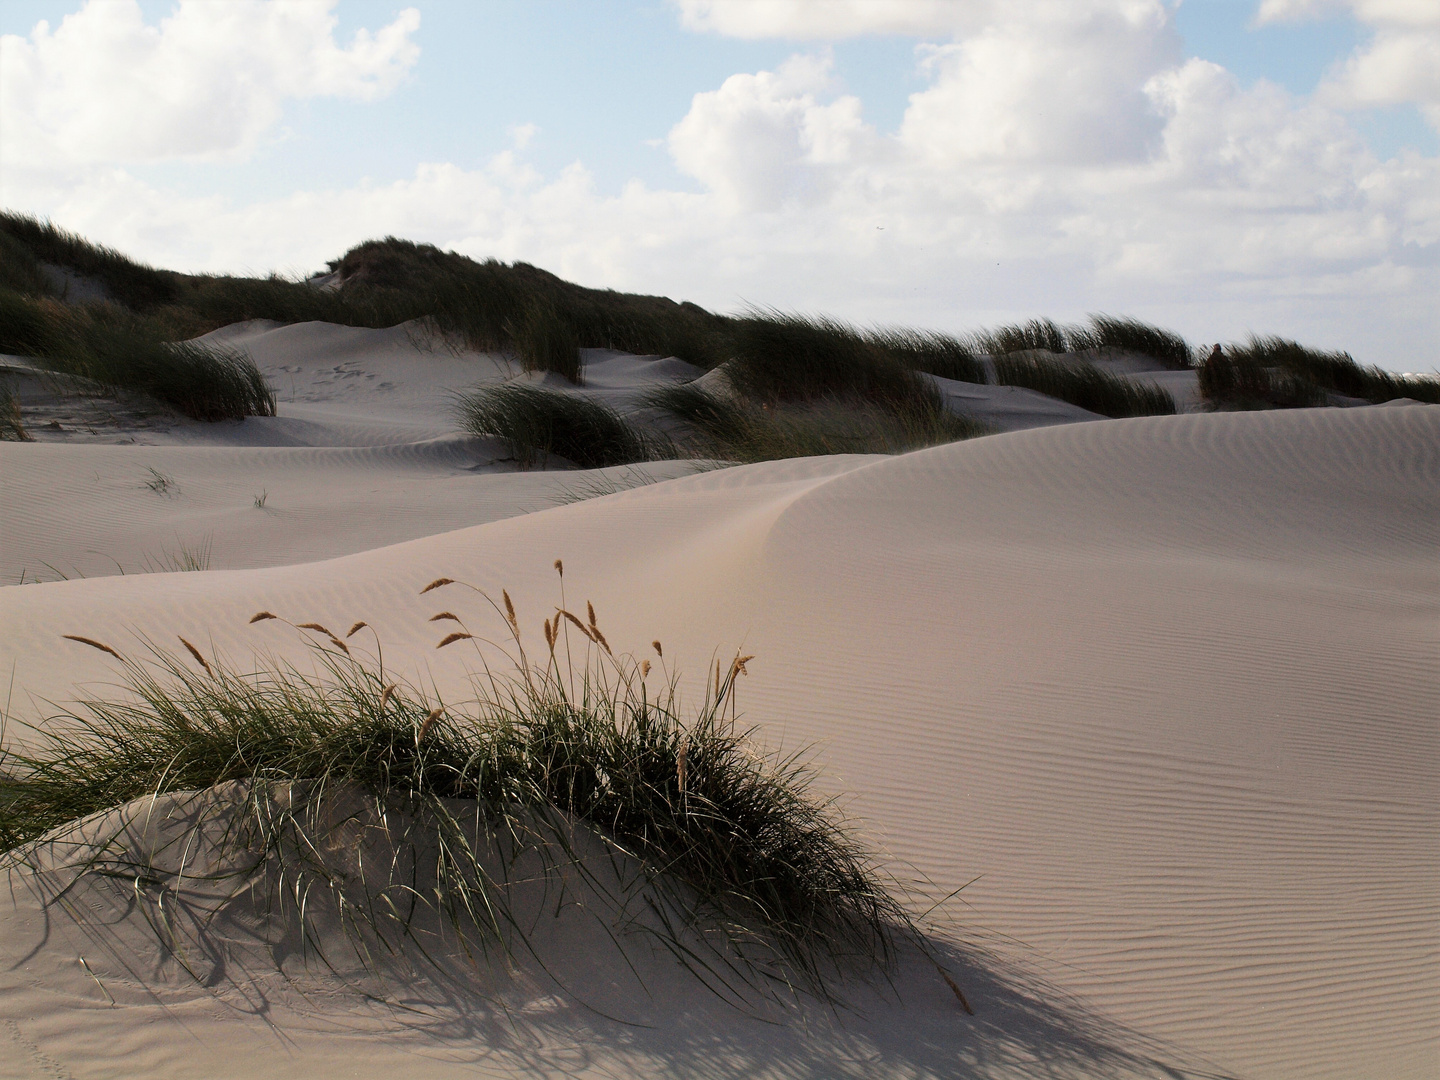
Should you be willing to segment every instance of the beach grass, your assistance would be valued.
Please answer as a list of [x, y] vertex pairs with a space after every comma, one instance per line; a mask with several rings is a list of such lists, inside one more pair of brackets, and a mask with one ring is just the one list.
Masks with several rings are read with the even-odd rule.
[[893, 454], [987, 434], [989, 429], [974, 421], [948, 412], [938, 398], [914, 397], [906, 408], [875, 406], [837, 398], [823, 398], [789, 406], [768, 407], [741, 399], [715, 395], [691, 383], [657, 389], [645, 402], [680, 421], [688, 433], [678, 441], [692, 456], [741, 463], [846, 453]]
[[[560, 605], [528, 637], [507, 593], [496, 599], [443, 577], [422, 590], [447, 597], [435, 622], [439, 648], [476, 648], [475, 699], [462, 708], [447, 706], [386, 672], [380, 658], [361, 658], [357, 622], [342, 638], [318, 623], [290, 624], [312, 644], [315, 666], [307, 675], [291, 665], [237, 672], [182, 637], [184, 652], [148, 647], [140, 659], [77, 633], [57, 646], [104, 650], [118, 665], [123, 693], [82, 702], [44, 727], [38, 745], [0, 748], [0, 845], [13, 865], [33, 858], [35, 843], [77, 845], [80, 871], [178, 885], [162, 868], [107, 863], [108, 837], [85, 831], [87, 819], [130, 802], [239, 783], [247, 793], [241, 821], [223, 832], [238, 857], [236, 875], [250, 881], [279, 858], [293, 896], [317, 883], [335, 892], [362, 929], [396, 941], [408, 934], [416, 905], [427, 905], [478, 951], [524, 942], [535, 915], [511, 910], [509, 888], [485, 853], [495, 845], [537, 855], [549, 874], [580, 872], [620, 919], [643, 896], [658, 920], [653, 930], [685, 966], [738, 1001], [748, 989], [802, 988], [825, 997], [831, 971], [884, 969], [900, 939], [917, 936], [906, 910], [832, 802], [815, 794], [816, 773], [802, 755], [767, 752], [739, 722], [734, 692], [754, 658], [740, 654], [716, 663], [703, 680], [703, 698], [687, 720], [659, 641], [641, 658], [613, 653], [591, 606], [574, 613]], [[389, 864], [360, 885], [326, 862], [335, 844], [315, 834], [319, 803], [358, 790], [374, 803], [373, 821], [408, 820], [410, 844], [423, 843], [429, 855]], [[575, 855], [577, 825], [635, 872], [617, 879]], [[481, 616], [504, 627], [485, 648], [463, 613], [478, 594]], [[284, 624], [271, 612], [257, 612], [251, 623]]]
[[865, 335], [871, 344], [898, 360], [910, 369], [953, 380], [982, 384], [987, 381], [985, 370], [974, 347], [958, 337], [940, 332], [895, 327], [875, 330]]
[[528, 307], [511, 333], [514, 348], [525, 371], [544, 371], [559, 374], [573, 384], [580, 385], [582, 381], [582, 368], [580, 356], [581, 341], [570, 321], [554, 306], [538, 301]]
[[1090, 325], [1088, 330], [1076, 330], [1071, 333], [1071, 350], [1077, 349], [1082, 341], [1088, 341], [1090, 348], [1116, 348], [1146, 356], [1157, 361], [1174, 370], [1186, 370], [1194, 367], [1196, 362], [1195, 350], [1181, 335], [1131, 317], [1092, 313], [1088, 317]]
[[10, 380], [0, 378], [0, 441], [33, 441], [24, 426], [19, 399]]
[[768, 405], [829, 399], [860, 399], [904, 409], [926, 392], [920, 378], [894, 355], [878, 347], [846, 322], [822, 316], [804, 316], [757, 309], [730, 325], [725, 346], [728, 353], [727, 376], [736, 391], [754, 402]]
[[1163, 388], [1142, 381], [1111, 374], [1087, 362], [1045, 358], [1033, 355], [998, 356], [993, 359], [998, 384], [1025, 387], [1107, 417], [1125, 417], [1174, 414], [1178, 411], [1173, 397]]
[[[1062, 353], [1069, 349], [1071, 336], [1068, 330], [1048, 318], [1036, 318], [1020, 324], [1005, 325], [976, 332], [973, 336], [974, 347], [979, 351], [990, 356], [1003, 356], [1009, 353], [1027, 351], [1039, 351]], [[1089, 347], [1088, 337], [1079, 347]]]
[[1359, 364], [1346, 352], [1315, 349], [1281, 337], [1252, 335], [1246, 343], [1228, 346], [1219, 356], [1211, 356], [1200, 366], [1200, 388], [1207, 401], [1216, 408], [1263, 408], [1306, 407], [1326, 404], [1329, 393], [1380, 403], [1404, 397], [1431, 403], [1440, 403], [1440, 379], [1400, 375]]
[[191, 342], [165, 342], [149, 320], [112, 303], [69, 305], [50, 299], [37, 299], [0, 288], [0, 351], [27, 356], [52, 372], [91, 380], [103, 387], [144, 394], [194, 419], [212, 421], [275, 414], [275, 397], [253, 361], [244, 353]]
[[462, 429], [479, 437], [492, 436], [504, 439], [522, 467], [546, 466], [552, 456], [563, 458], [582, 468], [600, 468], [674, 457], [674, 449], [662, 434], [643, 431], [604, 403], [542, 387], [514, 382], [465, 392], [457, 396], [456, 413]]

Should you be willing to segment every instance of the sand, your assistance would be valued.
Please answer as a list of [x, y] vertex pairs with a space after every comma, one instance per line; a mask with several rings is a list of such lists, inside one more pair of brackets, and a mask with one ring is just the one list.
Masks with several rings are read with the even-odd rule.
[[[364, 332], [312, 326], [235, 332], [312, 337], [282, 364], [298, 366], [295, 411], [241, 430], [405, 431], [394, 442], [145, 446], [3, 445], [5, 581], [33, 550], [69, 558], [100, 536], [113, 558], [134, 563], [174, 530], [181, 510], [215, 534], [210, 572], [93, 577], [0, 589], [4, 668], [15, 670], [10, 738], [25, 741], [25, 722], [113, 677], [105, 656], [59, 637], [81, 632], [126, 649], [183, 635], [238, 663], [260, 650], [301, 657], [292, 631], [246, 620], [259, 608], [327, 623], [373, 622], [391, 663], [449, 693], [464, 686], [466, 656], [434, 649], [437, 597], [418, 590], [439, 574], [510, 592], [533, 632], [557, 596], [552, 559], [564, 558], [569, 595], [592, 598], [612, 644], [637, 651], [655, 637], [695, 681], [715, 652], [755, 652], [740, 704], [768, 746], [817, 746], [827, 783], [898, 870], [962, 892], [945, 914], [974, 1017], [966, 1017], [931, 968], [903, 964], [891, 993], [857, 990], [852, 1013], [805, 1007], [775, 1026], [706, 1000], [656, 957], [639, 964], [650, 995], [593, 963], [587, 929], [558, 930], [562, 974], [621, 1016], [607, 1020], [530, 971], [494, 993], [504, 1009], [413, 987], [420, 1013], [370, 1006], [314, 971], [283, 984], [241, 963], [201, 986], [159, 963], [133, 909], [101, 889], [83, 893], [82, 920], [37, 905], [30, 880], [13, 877], [0, 924], [0, 1075], [877, 1076], [1206, 1075], [1257, 1077], [1430, 1077], [1440, 1067], [1440, 562], [1440, 407], [1418, 406], [1179, 416], [1038, 426], [902, 456], [808, 459], [676, 476], [596, 499], [542, 506], [557, 484], [593, 474], [520, 472], [435, 425], [434, 402], [489, 360], [436, 353], [433, 382], [413, 346], [368, 349]], [[257, 484], [294, 520], [276, 528], [250, 498]], [[138, 486], [151, 464], [177, 479], [175, 496]], [[617, 383], [636, 385], [651, 362], [614, 357]], [[328, 368], [333, 396], [302, 400]]]

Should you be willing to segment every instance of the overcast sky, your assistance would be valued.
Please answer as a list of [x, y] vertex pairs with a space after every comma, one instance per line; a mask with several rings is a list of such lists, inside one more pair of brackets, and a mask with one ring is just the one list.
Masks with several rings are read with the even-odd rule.
[[1398, 370], [1430, 371], [1440, 358], [1440, 0], [832, 0], [313, 0], [5, 0], [0, 14], [0, 200], [161, 266], [191, 271], [312, 273], [362, 239], [394, 233], [480, 257], [525, 260], [587, 285], [659, 293], [728, 311], [748, 303], [955, 330], [1040, 314], [1070, 320], [1093, 310], [1137, 314], [1209, 342], [1274, 331]]

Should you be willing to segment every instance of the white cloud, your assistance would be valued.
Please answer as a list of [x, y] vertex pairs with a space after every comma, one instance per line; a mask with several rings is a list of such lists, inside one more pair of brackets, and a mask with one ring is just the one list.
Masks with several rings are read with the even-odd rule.
[[899, 34], [920, 35], [947, 34], [983, 18], [991, 3], [960, 4], [952, 0], [756, 0], [670, 0], [680, 11], [682, 23], [691, 30], [716, 33], [739, 38], [782, 38], [832, 40], [869, 34]]
[[375, 34], [363, 29], [343, 49], [335, 40], [334, 0], [292, 0], [288, 2], [180, 0], [172, 15], [148, 26], [135, 0], [91, 0], [78, 12], [64, 18], [56, 29], [41, 21], [28, 38], [8, 34], [0, 39], [0, 153], [12, 169], [17, 162], [32, 169], [184, 158], [201, 159], [245, 155], [279, 119], [285, 99], [328, 96], [370, 99], [388, 94], [417, 60], [419, 49], [409, 38], [419, 27], [419, 13], [410, 7]]
[[775, 210], [790, 199], [814, 204], [831, 192], [835, 166], [853, 166], [876, 136], [861, 120], [859, 99], [845, 95], [828, 104], [817, 103], [816, 96], [834, 88], [830, 60], [825, 57], [795, 56], [775, 71], [730, 76], [718, 90], [695, 95], [689, 113], [672, 130], [667, 144], [679, 169], [700, 180], [738, 210]]
[[[313, 270], [364, 238], [394, 233], [482, 256], [529, 260], [582, 283], [666, 294], [726, 309], [748, 300], [851, 317], [961, 329], [998, 318], [1047, 313], [1064, 318], [1104, 309], [1135, 312], [1209, 341], [1239, 336], [1252, 328], [1351, 349], [1361, 358], [1422, 370], [1440, 359], [1413, 344], [1440, 340], [1440, 322], [1426, 299], [1440, 292], [1440, 160], [1412, 154], [1378, 162], [1335, 105], [1262, 82], [1248, 89], [1215, 63], [1179, 60], [1179, 41], [1163, 7], [1137, 4], [996, 5], [985, 21], [922, 50], [919, 71], [928, 84], [913, 96], [897, 133], [884, 135], [865, 122], [862, 103], [840, 87], [828, 52], [800, 53], [773, 70], [738, 74], [694, 98], [666, 143], [678, 168], [699, 182], [700, 192], [657, 190], [635, 182], [607, 196], [580, 165], [543, 176], [525, 158], [529, 127], [513, 129], [513, 147], [478, 169], [426, 163], [397, 183], [300, 192], [261, 203], [186, 198], [140, 181], [113, 161], [71, 170], [58, 185], [0, 176], [5, 200], [162, 265], [195, 270]], [[813, 5], [780, 5], [770, 10], [811, 18]], [[888, 5], [855, 6], [879, 20]]]
[[990, 159], [1013, 162], [1066, 161], [1074, 164], [1140, 158], [1159, 133], [1160, 123], [1143, 91], [1144, 82], [1160, 64], [1178, 60], [1179, 46], [1158, 4], [1146, 12], [1131, 4], [1131, 11], [1098, 11], [1066, 18], [1028, 21], [1009, 17], [957, 42], [927, 49], [924, 65], [933, 80], [930, 88], [912, 96], [901, 132], [901, 139], [936, 162], [959, 163]]
[[1349, 13], [1361, 22], [1373, 25], [1384, 25], [1422, 27], [1440, 25], [1440, 8], [1431, 0], [1262, 0], [1257, 13], [1257, 21], [1263, 23], [1291, 21], [1309, 18], [1320, 18], [1339, 13]]
[[1415, 104], [1434, 130], [1440, 131], [1440, 3], [1435, 0], [1263, 0], [1256, 19], [1265, 24], [1347, 13], [1374, 31], [1373, 37], [1361, 46], [1326, 78], [1318, 92], [1320, 99], [1337, 108], [1361, 109], [1379, 106]]
[[868, 35], [903, 35], [925, 37], [944, 37], [977, 31], [995, 22], [1014, 19], [1037, 26], [1086, 20], [1099, 13], [1135, 20], [1146, 20], [1162, 9], [1159, 0], [670, 0], [688, 29], [747, 39], [778, 38], [829, 41]]

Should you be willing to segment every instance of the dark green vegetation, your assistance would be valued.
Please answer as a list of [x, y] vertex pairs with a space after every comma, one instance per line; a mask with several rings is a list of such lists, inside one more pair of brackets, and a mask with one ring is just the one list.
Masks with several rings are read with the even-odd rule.
[[[545, 624], [539, 661], [528, 655], [507, 594], [495, 607], [510, 639], [511, 676], [486, 671], [465, 710], [445, 708], [358, 657], [357, 624], [343, 641], [316, 623], [297, 627], [316, 639], [317, 677], [280, 667], [241, 675], [209, 661], [188, 641], [185, 656], [153, 651], [145, 663], [121, 657], [106, 644], [75, 636], [65, 647], [102, 649], [118, 657], [128, 692], [112, 700], [90, 700], [51, 723], [39, 748], [0, 753], [0, 848], [23, 862], [27, 844], [102, 811], [139, 799], [242, 781], [250, 785], [245, 827], [227, 830], [227, 841], [254, 855], [241, 874], [256, 875], [267, 858], [300, 858], [285, 876], [335, 884], [344, 877], [326, 863], [336, 849], [313, 834], [313, 803], [359, 788], [381, 809], [414, 823], [433, 850], [419, 881], [381, 866], [349, 901], [365, 920], [403, 929], [417, 902], [435, 909], [463, 940], [487, 946], [525, 935], [535, 916], [508, 908], [509, 889], [487, 854], [493, 844], [538, 854], [550, 874], [579, 869], [619, 912], [643, 892], [677, 957], [713, 984], [804, 986], [823, 995], [825, 975], [839, 965], [871, 969], [889, 963], [897, 938], [916, 939], [914, 926], [831, 804], [812, 795], [813, 772], [799, 759], [758, 752], [736, 721], [735, 688], [752, 656], [716, 664], [695, 718], [686, 723], [656, 642], [654, 663], [614, 655], [588, 604], [587, 619], [558, 607]], [[597, 838], [609, 856], [639, 870], [620, 888], [575, 853], [576, 824]], [[443, 649], [477, 644], [459, 615], [438, 614]], [[300, 801], [279, 814], [272, 795], [279, 785]], [[578, 674], [568, 662], [572, 646], [589, 659]], [[105, 836], [89, 839], [101, 860]], [[453, 586], [443, 577], [423, 591]]]
[[505, 440], [522, 467], [545, 466], [552, 455], [562, 457], [583, 468], [599, 468], [674, 457], [674, 447], [662, 436], [643, 432], [603, 403], [537, 386], [509, 383], [461, 394], [457, 410], [462, 427], [476, 436], [495, 436]]
[[12, 386], [7, 380], [0, 378], [0, 440], [21, 441], [30, 441], [30, 437], [24, 428], [18, 399]]
[[[582, 348], [605, 347], [637, 354], [678, 357], [708, 371], [724, 365], [739, 407], [720, 428], [690, 429], [736, 460], [808, 446], [850, 449], [907, 448], [975, 433], [938, 415], [934, 390], [924, 375], [981, 383], [990, 380], [1028, 387], [1109, 416], [1173, 412], [1174, 401], [1140, 381], [1102, 372], [1088, 362], [1091, 350], [1124, 349], [1176, 370], [1194, 367], [1194, 352], [1180, 335], [1130, 318], [1093, 313], [1085, 325], [1062, 325], [1044, 318], [964, 336], [895, 328], [859, 329], [837, 320], [758, 309], [731, 318], [665, 298], [583, 288], [525, 263], [484, 262], [392, 237], [364, 242], [329, 264], [334, 280], [325, 286], [285, 280], [186, 275], [152, 268], [34, 219], [3, 212], [0, 225], [0, 350], [29, 351], [61, 370], [152, 394], [193, 415], [210, 418], [269, 411], [271, 399], [258, 374], [239, 357], [169, 344], [243, 320], [320, 321], [379, 328], [417, 319], [473, 349], [510, 351], [528, 371], [554, 371], [577, 385], [583, 381]], [[1403, 396], [1435, 400], [1437, 383], [1358, 367], [1346, 354], [1319, 352], [1267, 337], [1230, 350], [1223, 363], [1201, 365], [1201, 387], [1213, 408], [1323, 404], [1331, 392], [1378, 401]], [[552, 436], [532, 434], [542, 407], [529, 397], [504, 400], [521, 413], [507, 423], [520, 458], [542, 460], [556, 450]], [[630, 460], [657, 451], [655, 445], [610, 423], [594, 460]], [[108, 303], [59, 304], [67, 287], [55, 268], [101, 287]], [[502, 426], [492, 407], [488, 427]], [[589, 424], [577, 414], [565, 423]]]
[[1362, 367], [1346, 352], [1316, 350], [1276, 336], [1252, 336], [1246, 344], [1232, 346], [1206, 359], [1199, 369], [1200, 388], [1207, 401], [1217, 408], [1261, 409], [1324, 405], [1332, 393], [1379, 403], [1405, 397], [1430, 403], [1440, 403], [1440, 380], [1396, 375], [1375, 367]]
[[106, 387], [145, 394], [195, 419], [210, 421], [242, 418], [249, 415], [275, 415], [275, 398], [254, 363], [242, 353], [195, 343], [162, 341], [147, 320], [113, 303], [68, 305], [47, 299], [36, 300], [0, 289], [0, 352], [24, 355], [57, 373], [87, 379]]
[[1164, 389], [1151, 384], [1110, 374], [1091, 364], [1044, 358], [1028, 353], [1023, 355], [997, 356], [994, 361], [998, 383], [1031, 389], [1107, 417], [1124, 417], [1174, 414], [1177, 410], [1172, 396]]
[[1101, 314], [1091, 314], [1089, 331], [1078, 331], [1072, 348], [1117, 348], [1147, 356], [1175, 370], [1183, 370], [1193, 367], [1195, 362], [1194, 351], [1180, 335], [1128, 317], [1119, 317]]
[[686, 432], [677, 439], [692, 456], [731, 461], [748, 462], [845, 453], [896, 453], [985, 434], [983, 425], [945, 410], [937, 396], [929, 399], [919, 395], [899, 408], [862, 404], [824, 397], [804, 404], [769, 408], [740, 399], [710, 393], [690, 383], [654, 391], [647, 402], [680, 421]]

